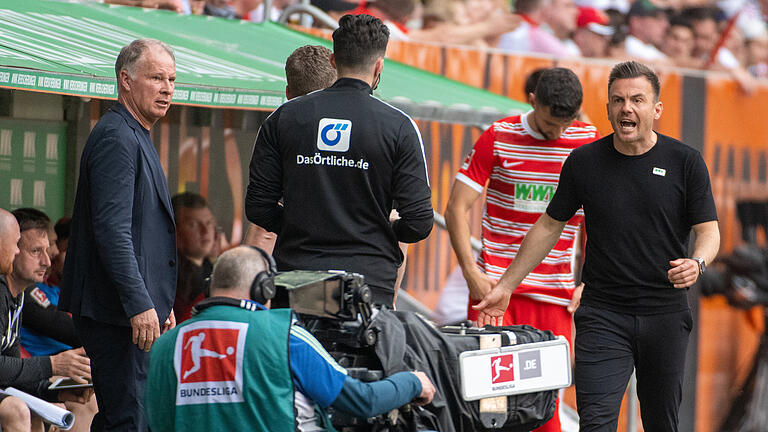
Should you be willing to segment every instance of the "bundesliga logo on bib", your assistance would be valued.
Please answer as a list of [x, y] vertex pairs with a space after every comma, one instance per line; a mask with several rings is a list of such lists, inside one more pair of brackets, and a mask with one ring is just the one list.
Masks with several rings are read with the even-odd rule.
[[317, 146], [318, 150], [341, 152], [345, 152], [349, 150], [352, 125], [351, 121], [340, 119], [324, 118], [319, 121], [318, 131]]
[[174, 357], [174, 364], [178, 382], [176, 405], [208, 403], [224, 403], [243, 402], [242, 389], [243, 370], [242, 366], [246, 333], [248, 327], [247, 323], [219, 321], [200, 321], [182, 328], [177, 336]]

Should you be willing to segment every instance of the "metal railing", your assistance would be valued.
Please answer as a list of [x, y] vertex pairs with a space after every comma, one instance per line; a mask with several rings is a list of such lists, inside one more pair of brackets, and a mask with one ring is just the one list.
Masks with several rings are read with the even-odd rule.
[[[302, 0], [301, 3], [291, 5], [285, 8], [277, 20], [280, 23], [286, 23], [291, 16], [295, 14], [301, 14], [300, 25], [304, 27], [311, 27], [313, 19], [318, 21], [331, 29], [335, 29], [339, 26], [337, 22], [322, 10], [310, 4], [310, 0]], [[271, 20], [274, 5], [274, 0], [264, 0], [264, 20]]]

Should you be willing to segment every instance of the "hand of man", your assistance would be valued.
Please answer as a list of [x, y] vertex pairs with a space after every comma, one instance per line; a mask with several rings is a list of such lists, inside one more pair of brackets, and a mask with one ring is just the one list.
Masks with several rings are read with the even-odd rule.
[[412, 373], [418, 378], [422, 386], [422, 390], [419, 396], [412, 402], [416, 405], [424, 405], [429, 404], [432, 400], [436, 391], [436, 390], [432, 383], [425, 373], [420, 371], [413, 371]]
[[470, 297], [472, 300], [479, 301], [483, 299], [493, 288], [497, 283], [487, 275], [475, 267], [472, 271], [465, 276], [468, 285]]
[[152, 308], [131, 317], [130, 322], [132, 329], [132, 342], [137, 345], [139, 349], [149, 352], [153, 343], [160, 335], [160, 329], [157, 314], [154, 308]]
[[692, 286], [697, 281], [699, 274], [699, 265], [697, 261], [689, 258], [681, 258], [668, 262], [672, 268], [668, 271], [668, 278], [675, 288], [686, 288]]
[[161, 331], [161, 334], [164, 333], [169, 330], [174, 328], [176, 326], [176, 322], [175, 315], [173, 309], [171, 309], [169, 317], [166, 320]]
[[60, 402], [74, 402], [82, 404], [86, 404], [90, 400], [94, 393], [93, 387], [87, 387], [89, 388], [71, 389], [63, 390], [59, 391], [58, 396]]
[[575, 289], [571, 300], [567, 308], [568, 312], [572, 314], [576, 311], [580, 304], [580, 300], [584, 287], [584, 283], [580, 283]]
[[472, 308], [479, 311], [478, 317], [476, 323], [478, 327], [483, 327], [487, 325], [498, 326], [502, 325], [504, 314], [508, 306], [511, 295], [512, 294], [499, 286], [495, 286], [477, 305], [472, 306]]
[[75, 349], [64, 351], [50, 357], [52, 372], [53, 375], [68, 377], [79, 383], [83, 384], [87, 383], [91, 376], [90, 360], [86, 355], [84, 348], [80, 347]]

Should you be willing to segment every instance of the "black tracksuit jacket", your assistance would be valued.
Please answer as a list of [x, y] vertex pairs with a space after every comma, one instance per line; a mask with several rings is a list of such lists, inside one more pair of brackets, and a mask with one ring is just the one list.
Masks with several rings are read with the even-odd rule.
[[[404, 259], [397, 242], [414, 243], [427, 237], [432, 229], [433, 213], [423, 145], [416, 123], [403, 112], [375, 98], [369, 85], [357, 79], [341, 78], [333, 86], [286, 102], [263, 123], [258, 134], [250, 164], [250, 178], [245, 201], [247, 218], [254, 223], [278, 235], [274, 254], [280, 271], [303, 269], [314, 270], [336, 269], [361, 273], [375, 290], [393, 292], [397, 269]], [[390, 212], [395, 207], [401, 218], [393, 224], [389, 222]]]
[[5, 276], [0, 276], [0, 388], [13, 387], [46, 400], [56, 401], [58, 393], [47, 389], [52, 372], [50, 357], [46, 356], [20, 359], [20, 348], [19, 331], [21, 323], [21, 309], [23, 304], [22, 297], [14, 298], [9, 289]]

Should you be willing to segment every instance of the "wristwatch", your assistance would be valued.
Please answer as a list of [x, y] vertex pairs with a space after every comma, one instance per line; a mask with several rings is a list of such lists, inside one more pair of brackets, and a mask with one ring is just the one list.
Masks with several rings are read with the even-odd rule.
[[695, 257], [690, 258], [696, 261], [697, 261], [699, 268], [699, 273], [700, 275], [704, 273], [706, 269], [706, 264], [703, 258]]

